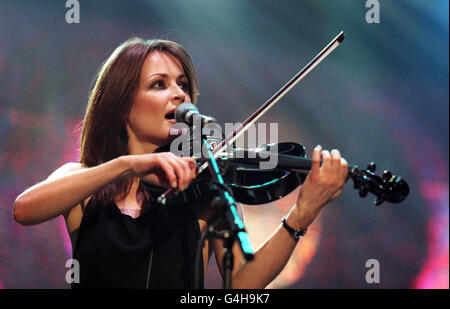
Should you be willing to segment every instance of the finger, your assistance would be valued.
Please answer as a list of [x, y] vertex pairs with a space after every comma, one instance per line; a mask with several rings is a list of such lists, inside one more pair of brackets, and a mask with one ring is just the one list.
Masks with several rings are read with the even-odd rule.
[[184, 166], [185, 172], [184, 185], [184, 189], [186, 189], [194, 178], [195, 178], [196, 174], [197, 167], [195, 159], [190, 157], [182, 157], [176, 159]]
[[171, 165], [177, 177], [177, 182], [176, 186], [179, 190], [183, 190], [185, 173], [184, 168], [175, 158], [177, 157], [167, 156], [166, 158], [167, 162]]
[[186, 163], [187, 164], [191, 174], [190, 181], [191, 181], [197, 176], [198, 168], [197, 164], [195, 159], [190, 157], [185, 157], [183, 158]]
[[325, 174], [329, 174], [331, 169], [331, 156], [329, 151], [328, 150], [324, 150], [321, 152], [322, 164], [322, 170]]
[[340, 150], [334, 149], [330, 152], [331, 158], [331, 168], [337, 172], [339, 175], [341, 163], [341, 155], [339, 151]]
[[171, 164], [170, 164], [163, 158], [162, 157], [159, 161], [159, 165], [164, 172], [168, 182], [172, 188], [176, 188], [177, 186], [177, 177], [175, 172]]
[[341, 155], [339, 151], [340, 150], [334, 149], [330, 152], [331, 158], [331, 168], [330, 170], [331, 174], [330, 176], [335, 182], [340, 184], [341, 180]]
[[320, 167], [320, 162], [322, 146], [318, 145], [313, 149], [312, 160], [311, 169], [310, 173], [312, 177], [316, 177], [319, 175]]
[[198, 166], [196, 160], [193, 158], [188, 158], [189, 160], [189, 165], [192, 170], [193, 170], [194, 174], [194, 179], [197, 174], [198, 170]]
[[345, 184], [346, 180], [347, 182], [348, 176], [348, 163], [345, 158], [341, 157], [341, 176]]
[[183, 186], [183, 190], [185, 190], [188, 186], [193, 177], [193, 172], [189, 165], [189, 161], [188, 161], [184, 158], [178, 158], [177, 161], [183, 168], [184, 169]]

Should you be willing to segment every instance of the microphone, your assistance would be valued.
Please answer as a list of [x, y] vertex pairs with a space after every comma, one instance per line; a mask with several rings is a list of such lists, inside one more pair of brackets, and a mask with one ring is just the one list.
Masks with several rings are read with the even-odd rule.
[[212, 117], [207, 116], [200, 114], [198, 109], [197, 108], [194, 104], [189, 102], [186, 102], [181, 104], [176, 108], [175, 113], [175, 119], [177, 122], [181, 122], [185, 123], [189, 125], [193, 125], [194, 123], [194, 117], [199, 117], [200, 119], [201, 125], [203, 126], [209, 123], [216, 123], [217, 121]]

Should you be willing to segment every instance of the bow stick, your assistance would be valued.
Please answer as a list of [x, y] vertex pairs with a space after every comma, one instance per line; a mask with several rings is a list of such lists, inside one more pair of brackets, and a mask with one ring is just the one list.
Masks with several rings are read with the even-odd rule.
[[[214, 158], [219, 157], [227, 148], [230, 145], [238, 138], [273, 106], [301, 80], [335, 49], [337, 48], [344, 39], [344, 32], [342, 31], [320, 52], [302, 69], [281, 88], [268, 100], [241, 124], [233, 132], [217, 145], [216, 145], [212, 151]], [[162, 194], [157, 200], [160, 203], [165, 204], [167, 197], [174, 189], [170, 188]], [[202, 158], [198, 172], [199, 174], [208, 167], [208, 163], [206, 159]]]

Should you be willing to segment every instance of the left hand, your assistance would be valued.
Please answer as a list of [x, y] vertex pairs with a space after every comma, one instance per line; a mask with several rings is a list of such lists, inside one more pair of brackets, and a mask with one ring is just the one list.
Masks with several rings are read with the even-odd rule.
[[[335, 149], [330, 152], [326, 150], [322, 150], [321, 146], [316, 146], [313, 152], [312, 159], [312, 167], [300, 190], [295, 211], [298, 223], [300, 227], [305, 228], [310, 225], [319, 213], [323, 206], [335, 199], [341, 194], [344, 188], [348, 173], [348, 163], [341, 155], [339, 151]], [[322, 166], [320, 166], [320, 160], [322, 157]]]

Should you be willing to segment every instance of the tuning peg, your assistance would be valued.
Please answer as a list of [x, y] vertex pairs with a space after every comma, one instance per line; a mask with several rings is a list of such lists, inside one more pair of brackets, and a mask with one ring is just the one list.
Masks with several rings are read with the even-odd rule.
[[374, 205], [377, 206], [378, 206], [383, 203], [385, 199], [384, 196], [380, 196], [374, 201]]
[[383, 172], [383, 180], [390, 180], [392, 177], [393, 176], [391, 172], [386, 170]]
[[367, 165], [367, 170], [369, 170], [371, 172], [375, 172], [376, 168], [376, 166], [375, 162], [370, 162], [368, 166]]
[[364, 198], [365, 197], [366, 197], [368, 193], [368, 189], [366, 187], [362, 187], [361, 189], [360, 187], [359, 193], [360, 197]]

